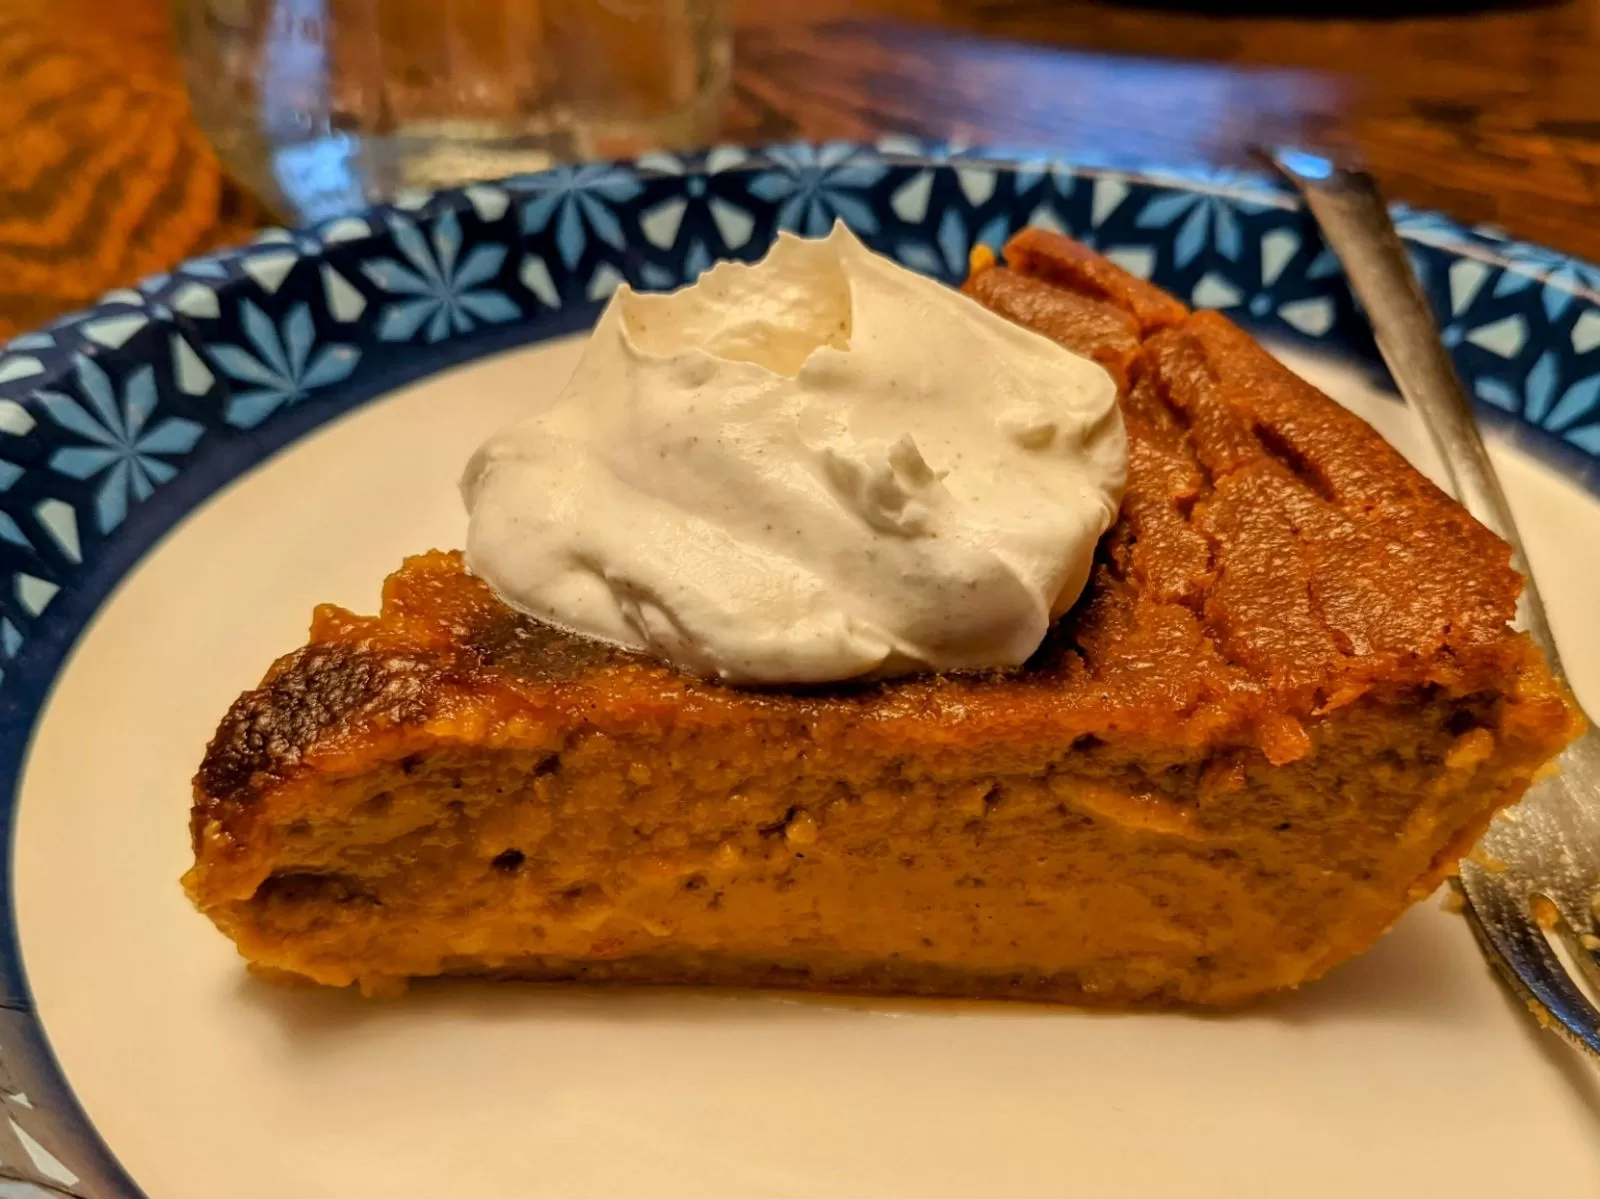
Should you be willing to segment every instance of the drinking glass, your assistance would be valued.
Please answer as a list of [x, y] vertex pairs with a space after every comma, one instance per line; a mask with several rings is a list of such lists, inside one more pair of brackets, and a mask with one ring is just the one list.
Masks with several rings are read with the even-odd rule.
[[318, 219], [403, 193], [544, 168], [559, 160], [625, 156], [649, 148], [675, 148], [704, 143], [714, 136], [732, 59], [725, 0], [172, 0], [174, 21], [195, 116], [228, 168], [287, 219]]

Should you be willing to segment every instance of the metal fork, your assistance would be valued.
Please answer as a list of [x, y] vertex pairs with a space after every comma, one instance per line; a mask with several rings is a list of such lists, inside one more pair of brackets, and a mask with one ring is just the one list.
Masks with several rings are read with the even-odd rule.
[[[1559, 759], [1559, 773], [1534, 784], [1521, 801], [1497, 817], [1480, 844], [1481, 854], [1461, 863], [1457, 885], [1466, 897], [1466, 912], [1483, 952], [1541, 1023], [1600, 1059], [1600, 1013], [1586, 996], [1578, 976], [1600, 994], [1600, 940], [1596, 936], [1596, 896], [1600, 881], [1600, 733], [1592, 727]], [[1540, 596], [1527, 564], [1523, 545], [1466, 396], [1376, 185], [1366, 171], [1299, 150], [1276, 150], [1263, 156], [1299, 190], [1365, 308], [1380, 350], [1403, 398], [1418, 412], [1445, 465], [1448, 484], [1471, 514], [1511, 545], [1512, 564], [1526, 579], [1515, 622], [1533, 638], [1557, 676], [1565, 677]], [[1555, 950], [1559, 943], [1571, 968]]]

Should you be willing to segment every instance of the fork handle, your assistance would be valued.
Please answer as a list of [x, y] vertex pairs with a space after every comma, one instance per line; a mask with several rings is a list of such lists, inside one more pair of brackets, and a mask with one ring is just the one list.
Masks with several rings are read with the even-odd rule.
[[1511, 564], [1525, 579], [1515, 623], [1534, 639], [1554, 672], [1564, 677], [1546, 614], [1527, 562], [1522, 540], [1490, 459], [1471, 407], [1375, 182], [1367, 172], [1299, 152], [1285, 151], [1273, 155], [1273, 162], [1297, 187], [1346, 271], [1351, 287], [1366, 309], [1380, 352], [1402, 396], [1420, 416], [1443, 462], [1448, 484], [1468, 512], [1511, 546]]

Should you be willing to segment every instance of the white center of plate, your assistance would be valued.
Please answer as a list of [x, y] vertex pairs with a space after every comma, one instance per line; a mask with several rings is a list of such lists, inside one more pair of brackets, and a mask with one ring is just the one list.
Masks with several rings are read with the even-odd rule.
[[[190, 779], [221, 713], [276, 655], [300, 644], [316, 602], [373, 610], [380, 581], [409, 552], [460, 545], [465, 525], [455, 481], [470, 451], [535, 392], [562, 384], [578, 348], [571, 341], [522, 351], [432, 378], [334, 424], [243, 478], [183, 523], [115, 592], [67, 665], [44, 715], [23, 780], [15, 870], [24, 957], [48, 1035], [85, 1109], [150, 1199], [618, 1199], [852, 1199], [1059, 1196], [1208, 1199], [1537, 1195], [1553, 1199], [1600, 1194], [1600, 1084], [1588, 1069], [1494, 985], [1463, 922], [1428, 900], [1372, 952], [1294, 998], [1232, 1016], [1106, 1015], [1004, 1005], [784, 1000], [755, 996], [446, 983], [382, 1004], [338, 992], [285, 990], [249, 979], [232, 948], [183, 898]], [[1600, 695], [1600, 625], [1591, 611], [1600, 569], [1565, 547], [1600, 544], [1600, 504], [1527, 458], [1498, 456], [1579, 689]], [[1295, 366], [1364, 415], [1426, 467], [1407, 414], [1337, 362], [1297, 359]]]

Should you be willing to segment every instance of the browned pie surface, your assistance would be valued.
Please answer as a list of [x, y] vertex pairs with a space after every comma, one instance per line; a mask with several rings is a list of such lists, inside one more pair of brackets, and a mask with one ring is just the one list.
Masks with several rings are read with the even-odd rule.
[[[1366, 944], [1438, 877], [1573, 731], [1570, 709], [1526, 640], [1507, 629], [1519, 586], [1505, 546], [1415, 471], [1369, 427], [1285, 369], [1220, 315], [1196, 313], [1063, 238], [1030, 230], [1007, 247], [1011, 267], [980, 266], [966, 288], [983, 303], [1101, 361], [1120, 381], [1131, 458], [1127, 495], [1084, 595], [1022, 671], [803, 691], [733, 689], [555, 631], [506, 608], [449, 553], [415, 557], [387, 582], [379, 617], [320, 608], [307, 647], [283, 659], [224, 718], [195, 781], [193, 895], [256, 961], [333, 981], [478, 968], [546, 976], [657, 977], [1033, 994], [1233, 1000], [1310, 976]], [[407, 919], [439, 927], [402, 946], [385, 920], [418, 899], [416, 882], [362, 881], [375, 856], [402, 853], [464, 896], [509, 872], [518, 924], [490, 936], [472, 904]], [[701, 879], [722, 859], [765, 941], [715, 907], [663, 919], [690, 899], [649, 899], [645, 876]], [[1048, 868], [1057, 882], [1018, 881], [999, 949], [940, 879], [984, 877], [990, 887]], [[871, 875], [867, 862], [913, 854], [919, 836], [943, 865], [911, 884]], [[510, 823], [439, 788], [438, 758], [455, 789], [490, 779], [518, 815]], [[606, 935], [573, 934], [561, 907], [575, 894], [594, 896]], [[800, 918], [823, 920], [813, 953], [793, 962], [777, 951]], [[1169, 961], [1164, 946], [1201, 911], [1219, 928]], [[1098, 931], [1065, 944], [1046, 925], [1091, 913]], [[429, 856], [443, 842], [474, 842], [478, 867]], [[928, 934], [950, 904], [963, 931], [945, 941]], [[362, 843], [362, 811], [380, 799], [370, 819], [387, 851]], [[1118, 935], [1141, 948], [1137, 972], [1118, 956]], [[918, 938], [899, 948], [914, 893]], [[979, 795], [976, 816], [952, 817], [963, 795]], [[926, 987], [903, 959], [925, 953]], [[981, 964], [985, 982], [958, 981]]]

